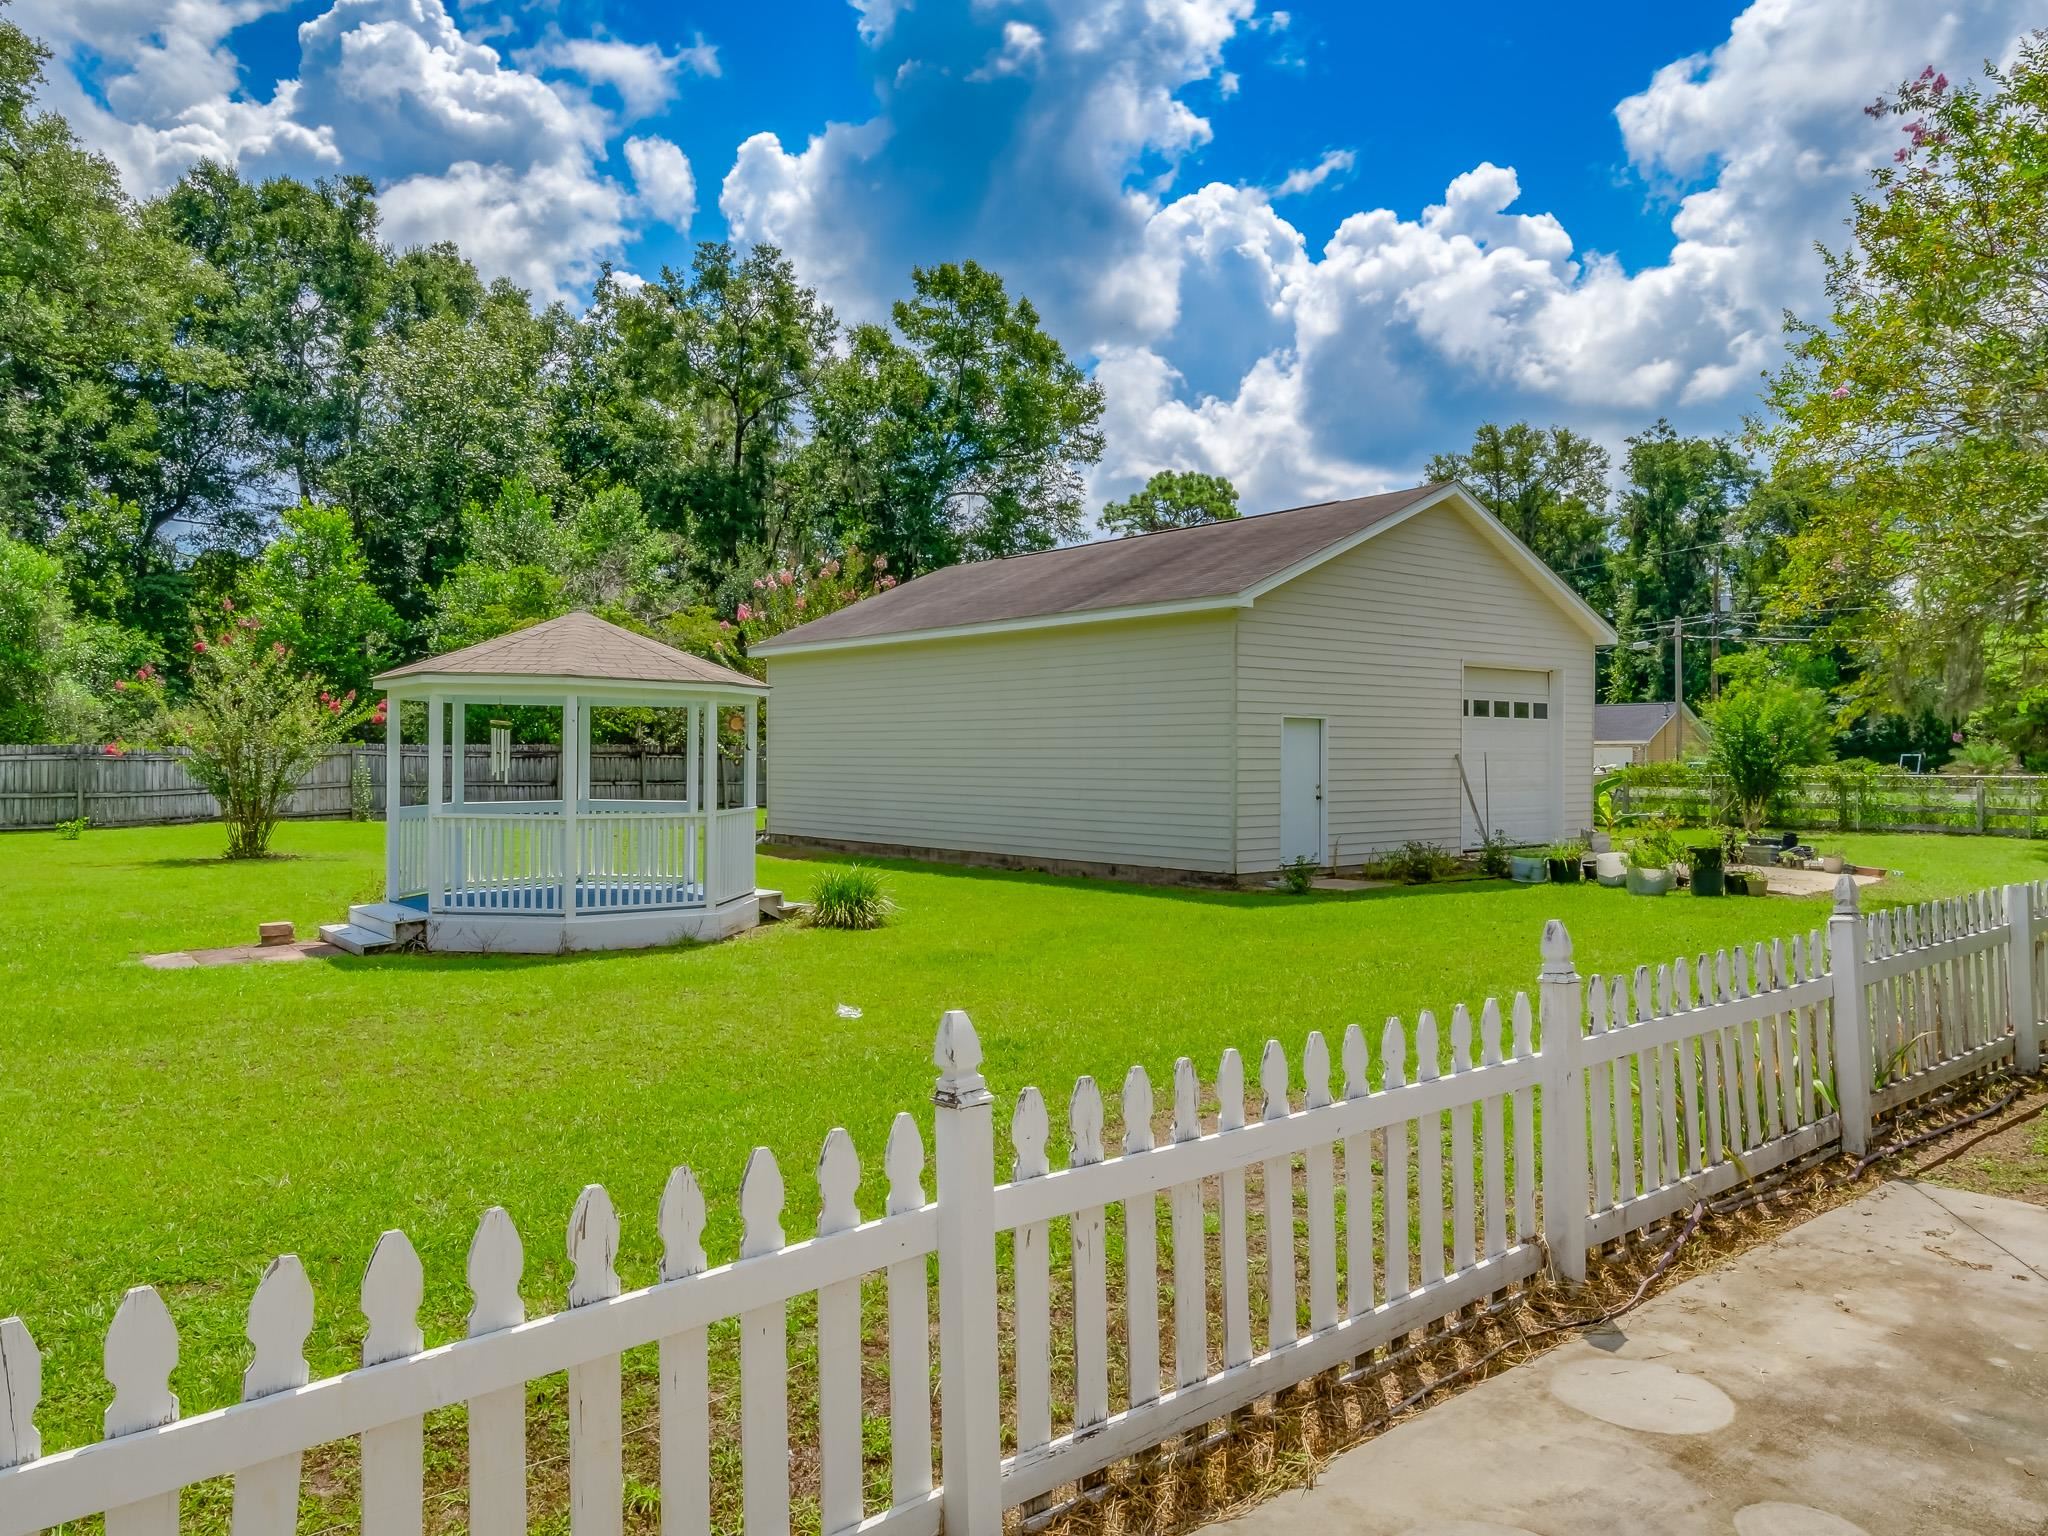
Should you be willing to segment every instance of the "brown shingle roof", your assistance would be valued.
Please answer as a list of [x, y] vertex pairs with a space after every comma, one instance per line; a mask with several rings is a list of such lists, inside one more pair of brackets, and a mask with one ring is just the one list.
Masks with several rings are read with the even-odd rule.
[[459, 650], [387, 671], [374, 680], [380, 684], [417, 676], [454, 674], [484, 676], [555, 677], [604, 681], [677, 683], [723, 683], [758, 689], [766, 686], [757, 680], [613, 624], [586, 612], [578, 611]]
[[1594, 712], [1594, 738], [1596, 742], [1640, 745], [1653, 739], [1675, 713], [1676, 705], [1670, 701], [1596, 705]]
[[1234, 520], [944, 568], [782, 634], [753, 649], [760, 655], [795, 646], [1154, 604], [1234, 596], [1444, 489], [1440, 483], [1405, 490], [1257, 515]]

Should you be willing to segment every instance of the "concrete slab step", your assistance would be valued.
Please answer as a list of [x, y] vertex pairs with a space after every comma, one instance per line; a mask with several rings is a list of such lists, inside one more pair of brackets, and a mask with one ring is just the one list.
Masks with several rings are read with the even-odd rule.
[[379, 934], [395, 942], [415, 937], [424, 930], [426, 915], [415, 908], [390, 902], [351, 905], [348, 917], [348, 924]]
[[373, 953], [392, 947], [394, 941], [390, 936], [349, 923], [321, 925], [319, 932], [323, 941], [357, 955]]

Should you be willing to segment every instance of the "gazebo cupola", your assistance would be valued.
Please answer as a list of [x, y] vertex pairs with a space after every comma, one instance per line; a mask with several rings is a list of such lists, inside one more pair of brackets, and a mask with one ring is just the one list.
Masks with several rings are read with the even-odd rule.
[[[643, 946], [730, 934], [757, 921], [755, 863], [760, 707], [767, 685], [581, 611], [386, 672], [374, 681], [388, 694], [386, 784], [400, 784], [402, 704], [425, 704], [427, 769], [423, 803], [405, 806], [401, 793], [387, 793], [386, 902], [352, 911], [351, 922], [394, 928], [423, 921], [429, 950], [538, 952]], [[679, 710], [684, 768], [677, 798], [598, 798], [591, 791], [591, 721], [604, 706]], [[464, 782], [471, 712], [514, 707], [560, 711], [560, 770], [554, 799], [493, 798], [490, 786]], [[721, 721], [741, 759], [736, 787], [721, 772]]]

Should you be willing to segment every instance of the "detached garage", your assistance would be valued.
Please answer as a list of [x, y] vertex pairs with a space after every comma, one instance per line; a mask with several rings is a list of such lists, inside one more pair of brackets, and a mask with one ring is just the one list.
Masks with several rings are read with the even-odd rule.
[[1458, 485], [1440, 484], [1196, 527], [944, 569], [758, 645], [774, 689], [768, 760], [768, 833], [782, 843], [1152, 878], [1264, 877], [1297, 856], [1345, 868], [1412, 839], [1470, 848], [1492, 827], [1518, 842], [1550, 841], [1590, 826], [1594, 648], [1615, 638], [1606, 623]]

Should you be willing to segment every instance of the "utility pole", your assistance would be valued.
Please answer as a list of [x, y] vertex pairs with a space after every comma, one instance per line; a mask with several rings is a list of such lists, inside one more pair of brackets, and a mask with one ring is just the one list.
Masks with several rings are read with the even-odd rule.
[[1711, 699], [1717, 700], [1719, 691], [1718, 666], [1720, 651], [1720, 639], [1719, 632], [1722, 604], [1719, 572], [1717, 567], [1711, 574], [1710, 631], [1709, 635], [1710, 667], [1709, 687]]
[[1682, 762], [1685, 742], [1684, 728], [1683, 618], [1674, 615], [1673, 628], [1673, 692], [1675, 707], [1677, 744], [1674, 757]]

